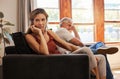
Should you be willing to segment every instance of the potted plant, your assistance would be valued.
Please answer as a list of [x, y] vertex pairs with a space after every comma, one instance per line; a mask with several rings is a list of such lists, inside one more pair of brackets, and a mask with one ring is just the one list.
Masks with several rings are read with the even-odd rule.
[[14, 26], [14, 24], [13, 24], [8, 21], [3, 20], [4, 16], [4, 15], [1, 11], [0, 13], [0, 45], [3, 41], [4, 45], [4, 49], [5, 47], [6, 42], [8, 44], [10, 44], [10, 42], [12, 39], [10, 33], [10, 27], [7, 26]]

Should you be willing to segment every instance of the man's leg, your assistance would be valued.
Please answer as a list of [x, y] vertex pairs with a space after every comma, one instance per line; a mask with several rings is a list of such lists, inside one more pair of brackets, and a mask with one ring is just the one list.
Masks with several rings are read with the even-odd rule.
[[100, 47], [104, 46], [106, 45], [102, 42], [98, 42], [89, 46], [91, 49], [96, 49]]
[[106, 59], [106, 72], [107, 76], [106, 74], [106, 79], [114, 79], [113, 75], [111, 71], [110, 64], [109, 63], [106, 55], [104, 55]]
[[91, 50], [92, 50], [94, 54], [97, 54], [97, 50], [100, 46], [101, 47], [106, 45], [102, 42], [98, 42], [89, 46]]
[[97, 53], [100, 54], [116, 54], [114, 53], [118, 52], [118, 48], [116, 47], [101, 47], [97, 49]]
[[[113, 76], [113, 74], [112, 74], [109, 62], [107, 58], [107, 54], [106, 56], [107, 52], [109, 54], [113, 54], [117, 52], [119, 50], [117, 49], [119, 48], [115, 47], [106, 48], [105, 44], [101, 42], [98, 42], [90, 46], [90, 49], [94, 52], [92, 53], [97, 54], [99, 53], [97, 52], [102, 52], [98, 54], [102, 54], [105, 56], [106, 62], [106, 79], [114, 79]], [[99, 50], [97, 49], [100, 48]], [[104, 52], [105, 53], [103, 53], [103, 52]]]
[[[112, 72], [111, 71], [110, 65], [107, 58], [106, 54], [104, 54], [106, 61], [106, 79], [114, 79], [113, 76]], [[96, 52], [98, 51], [94, 49], [90, 49], [92, 50], [94, 54], [98, 54]]]
[[[106, 45], [102, 42], [98, 42], [94, 44], [93, 44], [90, 46], [89, 46], [94, 53], [103, 54], [115, 54], [118, 50], [118, 48], [116, 47], [110, 47], [104, 46]], [[97, 52], [96, 53], [96, 51], [97, 51]]]

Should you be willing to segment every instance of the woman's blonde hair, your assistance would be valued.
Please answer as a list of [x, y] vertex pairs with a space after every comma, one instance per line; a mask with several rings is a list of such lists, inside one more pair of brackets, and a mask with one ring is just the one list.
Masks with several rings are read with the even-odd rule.
[[[48, 16], [47, 12], [43, 9], [42, 8], [38, 8], [34, 10], [33, 10], [30, 15], [30, 16], [31, 25], [33, 25], [34, 18], [39, 14], [44, 14], [46, 16], [46, 20], [48, 20]], [[32, 33], [31, 29], [29, 27], [27, 33]]]

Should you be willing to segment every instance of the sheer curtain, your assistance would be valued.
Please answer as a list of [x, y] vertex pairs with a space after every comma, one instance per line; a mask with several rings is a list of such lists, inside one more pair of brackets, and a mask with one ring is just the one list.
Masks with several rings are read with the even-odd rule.
[[26, 30], [28, 27], [30, 23], [29, 19], [29, 15], [30, 13], [34, 8], [34, 6], [35, 0], [18, 0], [18, 13], [17, 13], [18, 15], [17, 19], [18, 19], [17, 27], [17, 31], [24, 32], [26, 32]]

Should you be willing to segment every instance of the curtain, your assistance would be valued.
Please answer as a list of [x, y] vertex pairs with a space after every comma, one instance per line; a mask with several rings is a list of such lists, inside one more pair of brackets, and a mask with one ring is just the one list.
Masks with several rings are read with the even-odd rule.
[[29, 19], [29, 15], [30, 13], [34, 8], [34, 0], [18, 0], [18, 14], [17, 21], [18, 19], [17, 27], [17, 31], [23, 32], [27, 32], [26, 31], [28, 28], [30, 23]]

